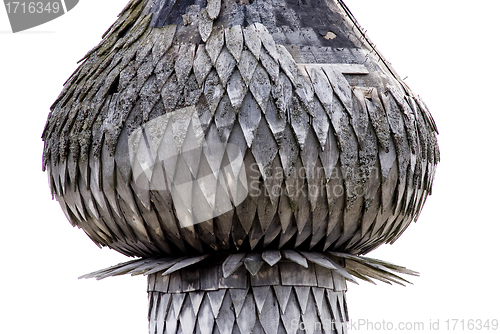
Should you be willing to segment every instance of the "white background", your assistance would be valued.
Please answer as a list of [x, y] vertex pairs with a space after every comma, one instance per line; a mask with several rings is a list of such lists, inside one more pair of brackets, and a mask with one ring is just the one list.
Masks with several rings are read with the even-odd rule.
[[[446, 319], [475, 320], [500, 319], [498, 267], [500, 186], [499, 170], [500, 72], [498, 62], [500, 57], [498, 16], [500, 2], [493, 0], [463, 1], [459, 0], [344, 0], [383, 54], [391, 61], [400, 75], [428, 104], [440, 130], [439, 143], [443, 154], [435, 181], [434, 194], [429, 198], [418, 223], [412, 225], [396, 244], [383, 246], [369, 255], [405, 266], [421, 272], [421, 277], [412, 279], [415, 285], [407, 287], [362, 284], [349, 286], [348, 302], [352, 322], [370, 321], [375, 325], [385, 322], [425, 322], [425, 332], [429, 332], [429, 320], [440, 321], [440, 331], [446, 331]], [[5, 10], [0, 7], [0, 185], [0, 333], [48, 333], [52, 334], [83, 333], [147, 333], [147, 310], [146, 277], [120, 277], [101, 281], [77, 280], [77, 276], [127, 260], [123, 256], [106, 249], [98, 249], [83, 232], [70, 226], [56, 202], [51, 200], [45, 174], [41, 172], [42, 142], [40, 138], [50, 106], [61, 90], [64, 82], [76, 68], [76, 61], [99, 42], [101, 34], [110, 26], [127, 1], [82, 0], [72, 11], [60, 18], [25, 32], [11, 34]], [[374, 333], [366, 328], [351, 329], [351, 333]]]

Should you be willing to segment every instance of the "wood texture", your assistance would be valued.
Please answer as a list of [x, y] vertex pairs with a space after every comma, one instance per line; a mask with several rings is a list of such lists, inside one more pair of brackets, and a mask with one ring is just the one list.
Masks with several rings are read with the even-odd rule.
[[[48, 171], [50, 188], [71, 223], [83, 229], [97, 245], [109, 247], [129, 256], [152, 257], [200, 256], [209, 253], [287, 249], [306, 252], [335, 251], [356, 255], [365, 254], [386, 242], [394, 242], [418, 216], [431, 189], [439, 154], [436, 125], [423, 101], [409, 89], [364, 35], [352, 15], [341, 1], [299, 5], [288, 0], [277, 5], [260, 0], [251, 3], [211, 0], [204, 3], [131, 1], [104, 36], [102, 42], [87, 54], [53, 105], [44, 132], [44, 168]], [[213, 215], [200, 221], [192, 217], [192, 226], [181, 221], [182, 212], [168, 183], [170, 178], [200, 178], [204, 172], [214, 173], [233, 158], [223, 151], [234, 145], [240, 152], [241, 158], [224, 177], [213, 176], [189, 194], [198, 206], [195, 216], [209, 211]], [[207, 145], [200, 154], [190, 151], [188, 133], [194, 130]], [[198, 119], [196, 125], [179, 116], [186, 110], [196, 111]], [[325, 39], [322, 25], [336, 27], [334, 39]], [[246, 188], [248, 197], [236, 204], [234, 197]], [[232, 205], [228, 212], [217, 208], [225, 203]], [[278, 257], [265, 257], [266, 264], [274, 263]], [[145, 171], [143, 177], [133, 171], [141, 168]], [[183, 150], [177, 158], [174, 149]]]
[[[170, 292], [165, 289], [165, 277], [160, 274], [149, 275], [149, 298], [150, 302], [149, 325], [150, 334], [161, 333], [264, 333], [272, 334], [285, 333], [298, 333], [298, 327], [306, 327], [314, 332], [314, 324], [319, 321], [322, 325], [321, 333], [343, 333], [342, 329], [348, 320], [347, 311], [345, 303], [345, 284], [343, 289], [336, 290], [332, 287], [290, 286], [282, 285], [279, 280], [262, 284], [262, 280], [256, 285], [252, 283], [246, 288], [231, 285], [222, 287], [214, 291], [208, 291], [193, 289]], [[280, 268], [282, 275], [301, 275], [302, 266], [296, 265], [293, 267]], [[261, 270], [262, 275], [270, 277], [276, 276], [271, 267]], [[332, 271], [328, 271], [329, 276], [334, 275], [337, 281], [344, 279]], [[248, 271], [246, 279], [252, 281], [253, 277]], [[184, 268], [183, 277], [191, 275]]]
[[[406, 86], [364, 33], [342, 0], [308, 1], [243, 0], [169, 1], [131, 0], [98, 45], [87, 53], [53, 104], [42, 137], [44, 142], [43, 165], [48, 174], [50, 190], [72, 225], [80, 228], [100, 247], [105, 246], [137, 259], [82, 276], [99, 279], [121, 275], [148, 275], [150, 334], [246, 334], [345, 333], [348, 316], [345, 298], [346, 280], [403, 284], [411, 283], [402, 276], [419, 274], [403, 267], [362, 256], [384, 243], [394, 243], [420, 214], [431, 188], [440, 156], [437, 140], [437, 127], [425, 103]], [[321, 321], [323, 330], [307, 327]], [[298, 330], [298, 323], [305, 323], [305, 330]]]
[[[266, 251], [262, 253], [236, 253], [220, 257], [207, 255], [202, 256], [175, 258], [148, 258], [130, 261], [84, 275], [79, 278], [95, 278], [99, 279], [127, 274], [136, 275], [150, 275], [158, 273], [167, 276], [172, 273], [187, 270], [201, 270], [196, 275], [202, 282], [206, 279], [210, 281], [220, 274], [220, 279], [227, 279], [240, 273], [243, 267], [255, 278], [254, 282], [262, 282], [268, 280], [273, 280], [281, 275], [272, 268], [285, 268], [281, 272], [283, 284], [296, 285], [302, 285], [313, 278], [316, 283], [316, 277], [321, 277], [321, 287], [327, 287], [331, 285], [323, 273], [332, 271], [344, 279], [357, 283], [355, 277], [362, 278], [366, 275], [387, 283], [394, 282], [399, 284], [404, 283], [411, 283], [398, 275], [407, 275], [418, 276], [418, 273], [407, 268], [367, 257], [335, 252], [320, 253], [310, 252], [296, 252], [292, 250], [284, 250], [280, 251]], [[286, 269], [290, 267], [306, 269], [308, 274], [301, 276], [294, 275]], [[220, 260], [220, 265], [216, 271], [209, 269], [204, 265]], [[273, 273], [272, 277], [266, 278], [262, 276], [266, 272]]]

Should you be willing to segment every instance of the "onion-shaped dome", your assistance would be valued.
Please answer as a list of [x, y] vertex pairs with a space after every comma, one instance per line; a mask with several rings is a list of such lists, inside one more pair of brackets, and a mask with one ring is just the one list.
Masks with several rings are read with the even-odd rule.
[[431, 189], [439, 154], [436, 126], [426, 106], [404, 83], [367, 38], [341, 0], [272, 1], [194, 0], [171, 1], [131, 0], [101, 42], [87, 54], [52, 107], [43, 135], [45, 144], [43, 164], [48, 171], [51, 189], [70, 222], [82, 229], [98, 246], [107, 246], [129, 256], [148, 256], [260, 251], [268, 249], [296, 249], [304, 251], [334, 251], [362, 255], [384, 243], [395, 241], [418, 215]]

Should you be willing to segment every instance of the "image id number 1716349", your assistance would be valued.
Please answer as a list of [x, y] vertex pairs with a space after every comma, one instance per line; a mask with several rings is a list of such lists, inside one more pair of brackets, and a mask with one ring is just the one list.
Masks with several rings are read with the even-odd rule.
[[41, 2], [6, 2], [5, 4], [8, 14], [24, 14], [28, 13], [32, 14], [39, 13], [37, 14], [48, 13], [57, 13], [61, 10], [59, 2], [50, 2], [45, 4]]
[[496, 319], [488, 319], [484, 320], [478, 319], [448, 319], [445, 321], [446, 325], [446, 330], [450, 331], [451, 330], [463, 330], [461, 331], [467, 330], [472, 331], [487, 330], [491, 330], [495, 331], [499, 329], [499, 321]]

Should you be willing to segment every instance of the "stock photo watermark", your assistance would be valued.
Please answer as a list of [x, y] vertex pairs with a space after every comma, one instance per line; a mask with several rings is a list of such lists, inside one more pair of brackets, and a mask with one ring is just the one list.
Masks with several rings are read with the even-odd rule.
[[344, 326], [349, 332], [364, 331], [376, 332], [377, 331], [423, 331], [427, 332], [432, 331], [469, 331], [473, 332], [482, 331], [496, 331], [500, 328], [498, 319], [429, 319], [425, 321], [395, 321], [381, 320], [377, 321], [366, 319], [351, 320], [344, 323], [333, 320], [329, 321], [310, 321], [302, 319], [295, 319], [291, 321], [291, 328], [294, 330], [300, 330], [308, 332], [323, 331], [332, 331]]
[[[322, 197], [327, 196], [326, 192], [329, 191], [331, 196], [338, 198], [345, 194], [347, 197], [360, 196], [365, 196], [369, 190], [361, 183], [345, 181], [340, 168], [334, 168], [329, 175], [329, 187], [322, 183], [313, 183], [312, 180], [326, 180], [326, 168], [321, 166], [293, 168], [290, 174], [286, 174], [282, 167], [267, 168], [264, 173], [269, 176], [266, 181], [272, 186], [261, 187], [260, 174], [260, 169], [258, 163], [251, 163], [249, 169], [253, 175], [258, 175], [260, 176], [248, 180], [249, 188], [253, 196], [258, 197], [264, 192], [267, 197], [271, 196], [279, 196], [282, 191], [281, 182], [271, 182], [287, 179], [286, 188], [286, 193], [292, 197], [303, 197], [307, 198], [314, 197]], [[375, 173], [379, 173], [378, 167], [373, 167], [368, 171], [367, 175], [353, 175], [351, 179], [355, 180], [368, 179], [369, 176]]]
[[182, 227], [191, 226], [219, 216], [231, 210], [245, 200], [248, 194], [248, 184], [242, 150], [236, 145], [214, 141], [207, 145], [204, 132], [195, 107], [187, 107], [156, 118], [133, 132], [128, 139], [128, 154], [132, 170], [132, 176], [137, 186], [144, 189], [170, 192], [179, 221]]
[[72, 9], [78, 4], [79, 0], [50, 0], [28, 1], [18, 1], [4, 0], [4, 3], [11, 27], [13, 33], [23, 31], [43, 24], [53, 20], [65, 14]]
[[[340, 168], [335, 168], [329, 171], [317, 166], [299, 167], [295, 166], [287, 174], [282, 167], [265, 168], [254, 162], [250, 163], [244, 159], [246, 148], [222, 140], [216, 128], [203, 129], [196, 107], [186, 107], [156, 118], [146, 123], [132, 132], [125, 141], [121, 140], [128, 148], [117, 150], [117, 160], [130, 162], [132, 177], [136, 185], [143, 190], [169, 191], [181, 226], [185, 227], [194, 225], [219, 216], [240, 205], [247, 197], [258, 198], [263, 195], [269, 198], [278, 198], [284, 191], [291, 198], [347, 197], [365, 196], [368, 190], [360, 183], [345, 181]], [[374, 167], [369, 170], [359, 171], [359, 175], [351, 175], [354, 180], [367, 179], [373, 175], [380, 174], [378, 168]], [[111, 129], [113, 124], [103, 125]], [[286, 178], [285, 189], [281, 186]], [[326, 174], [329, 180], [327, 185]]]

